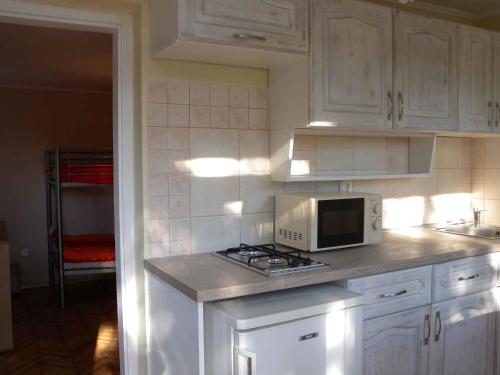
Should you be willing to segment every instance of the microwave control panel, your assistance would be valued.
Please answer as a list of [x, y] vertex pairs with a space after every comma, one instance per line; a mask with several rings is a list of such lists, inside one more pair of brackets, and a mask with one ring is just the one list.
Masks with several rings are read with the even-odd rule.
[[382, 196], [373, 194], [370, 198], [371, 212], [371, 234], [370, 243], [376, 243], [381, 241], [382, 229], [382, 214], [383, 210], [382, 201]]

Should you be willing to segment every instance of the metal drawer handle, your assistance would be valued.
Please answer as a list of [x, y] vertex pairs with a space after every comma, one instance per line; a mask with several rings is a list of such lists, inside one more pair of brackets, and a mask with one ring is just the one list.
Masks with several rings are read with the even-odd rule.
[[425, 316], [425, 323], [426, 335], [424, 339], [424, 345], [428, 345], [431, 333], [430, 320], [430, 316], [431, 315], [427, 314]]
[[399, 109], [398, 120], [401, 121], [402, 121], [404, 113], [404, 106], [405, 108], [404, 100], [403, 96], [401, 92], [398, 93], [399, 105]]
[[299, 341], [304, 341], [309, 340], [315, 338], [317, 338], [319, 336], [319, 332], [315, 332], [313, 333], [307, 334], [299, 337]]
[[459, 276], [458, 281], [465, 281], [472, 280], [478, 278], [479, 278], [480, 275], [478, 274], [474, 274], [474, 275], [467, 277], [460, 277]]
[[393, 115], [394, 111], [394, 102], [392, 94], [393, 93], [389, 91], [388, 94], [388, 104], [389, 108], [388, 113], [388, 119], [389, 121], [392, 120]]
[[492, 126], [493, 118], [493, 106], [491, 101], [489, 101], [488, 104], [489, 115], [488, 118], [488, 126], [490, 127]]
[[[442, 327], [441, 319], [439, 310], [436, 314], [435, 329], [435, 333], [434, 340], [436, 343], [439, 339], [441, 333]], [[436, 325], [439, 324], [438, 328], [436, 330]]]
[[245, 40], [252, 39], [260, 41], [266, 41], [266, 37], [261, 36], [257, 35], [248, 34], [244, 33], [235, 33], [234, 35], [233, 33], [233, 38], [241, 40]]
[[499, 127], [500, 122], [499, 118], [500, 114], [500, 103], [498, 102], [496, 102], [495, 106], [496, 110], [495, 119], [495, 126], [498, 127]]
[[401, 290], [401, 291], [393, 293], [381, 294], [380, 293], [379, 298], [390, 298], [403, 295], [407, 293], [407, 290]]

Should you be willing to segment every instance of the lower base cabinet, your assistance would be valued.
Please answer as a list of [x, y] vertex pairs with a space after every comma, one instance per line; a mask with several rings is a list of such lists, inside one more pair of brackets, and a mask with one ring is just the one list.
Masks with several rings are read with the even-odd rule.
[[473, 374], [484, 375], [492, 375], [494, 371], [496, 304], [493, 291], [474, 294], [432, 305], [431, 311], [433, 332], [430, 349], [429, 375], [469, 375]]
[[364, 375], [494, 375], [496, 304], [493, 291], [478, 293], [381, 317], [365, 320], [364, 325]]
[[427, 373], [428, 361], [428, 338], [430, 334], [430, 306], [426, 306], [406, 311], [364, 321], [364, 375], [423, 375]]

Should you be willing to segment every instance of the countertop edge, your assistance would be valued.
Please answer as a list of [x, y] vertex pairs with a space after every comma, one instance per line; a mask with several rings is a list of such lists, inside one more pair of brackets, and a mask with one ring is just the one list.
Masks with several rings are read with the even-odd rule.
[[155, 259], [144, 260], [145, 269], [149, 271], [194, 301], [200, 303], [211, 302], [226, 299], [242, 297], [248, 295], [270, 292], [306, 286], [374, 275], [436, 264], [471, 257], [485, 255], [500, 252], [500, 246], [487, 245], [468, 249], [457, 250], [420, 257], [404, 259], [395, 261], [358, 267], [347, 267], [343, 269], [306, 273], [298, 275], [283, 276], [273, 279], [279, 283], [268, 284], [269, 279], [246, 285], [237, 285], [217, 289], [195, 290], [160, 269], [149, 262]]

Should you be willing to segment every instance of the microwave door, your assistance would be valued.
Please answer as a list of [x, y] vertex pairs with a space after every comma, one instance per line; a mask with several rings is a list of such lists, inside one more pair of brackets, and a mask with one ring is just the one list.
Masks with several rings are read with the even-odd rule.
[[351, 199], [323, 200], [318, 200], [317, 205], [317, 249], [324, 249], [349, 246], [363, 244], [365, 241], [364, 237], [365, 229], [365, 198], [353, 198]]

